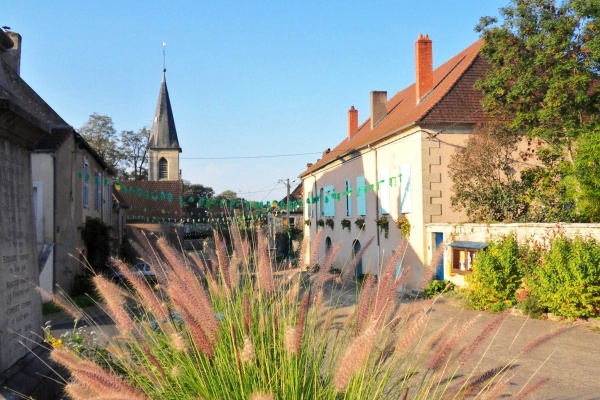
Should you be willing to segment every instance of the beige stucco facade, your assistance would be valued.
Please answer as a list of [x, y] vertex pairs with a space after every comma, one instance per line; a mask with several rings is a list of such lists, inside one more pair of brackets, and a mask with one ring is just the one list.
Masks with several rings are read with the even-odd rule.
[[36, 237], [38, 253], [42, 251], [45, 245], [53, 245], [53, 255], [46, 261], [45, 272], [40, 283], [43, 288], [53, 290], [58, 285], [67, 292], [71, 290], [75, 276], [83, 274], [85, 269], [86, 246], [81, 237], [81, 229], [85, 222], [86, 217], [97, 218], [110, 225], [112, 221], [112, 196], [113, 176], [85, 146], [81, 146], [70, 131], [63, 143], [54, 150], [36, 150], [32, 155], [32, 177], [37, 208], [35, 213], [37, 233]]
[[[342, 247], [334, 267], [341, 269], [350, 264], [353, 254], [353, 247], [357, 240], [362, 247], [373, 237], [373, 241], [362, 257], [362, 269], [358, 274], [369, 272], [379, 274], [381, 269], [386, 266], [404, 238], [396, 225], [397, 218], [406, 218], [411, 226], [407, 247], [397, 268], [410, 268], [405, 289], [417, 289], [421, 281], [424, 264], [428, 264], [431, 259], [427, 251], [428, 242], [426, 237], [425, 224], [442, 220], [449, 222], [464, 220], [464, 215], [450, 208], [451, 183], [447, 173], [447, 164], [457, 145], [464, 144], [468, 137], [467, 130], [458, 127], [446, 130], [442, 133], [429, 127], [415, 126], [405, 132], [393, 135], [305, 177], [303, 181], [304, 199], [320, 197], [315, 204], [305, 204], [304, 218], [311, 220], [310, 226], [305, 225], [305, 233], [314, 238], [318, 229], [324, 230], [318, 252], [322, 260], [327, 251], [327, 237], [333, 245], [342, 242]], [[333, 192], [328, 196], [334, 203], [333, 216], [325, 215], [321, 189], [333, 187]], [[387, 238], [375, 221], [384, 216], [388, 221], [389, 229]], [[333, 230], [329, 226], [319, 227], [317, 220], [331, 218], [334, 222]], [[357, 178], [364, 178], [367, 190], [357, 191]], [[360, 231], [354, 223], [359, 218], [365, 218], [366, 225]], [[351, 221], [351, 230], [342, 229], [341, 221], [345, 218]], [[359, 202], [367, 203], [362, 211]], [[350, 185], [350, 194], [346, 188], [347, 181]]]

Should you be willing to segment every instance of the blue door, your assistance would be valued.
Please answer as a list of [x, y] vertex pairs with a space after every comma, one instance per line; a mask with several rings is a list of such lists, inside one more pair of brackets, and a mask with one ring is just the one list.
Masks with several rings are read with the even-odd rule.
[[[355, 275], [356, 273], [356, 278], [361, 278], [364, 274], [362, 264], [362, 256], [361, 259], [357, 261], [356, 266]], [[353, 257], [356, 257], [359, 252], [360, 252], [361, 246], [360, 242], [356, 239], [353, 243], [352, 253]]]
[[[443, 254], [436, 267], [436, 279], [440, 280], [444, 279], [444, 259]], [[437, 252], [440, 246], [442, 245], [443, 241], [443, 233], [436, 232], [435, 234], [434, 232], [435, 238], [435, 248], [434, 257]]]

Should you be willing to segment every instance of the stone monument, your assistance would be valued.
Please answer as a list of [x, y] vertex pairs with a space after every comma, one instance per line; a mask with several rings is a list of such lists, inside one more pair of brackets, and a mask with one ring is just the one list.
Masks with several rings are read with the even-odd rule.
[[50, 131], [48, 123], [41, 120], [35, 110], [39, 102], [36, 94], [20, 79], [15, 61], [19, 59], [12, 52], [20, 43], [20, 36], [16, 42], [5, 32], [0, 30], [0, 372], [7, 369], [24, 356], [41, 341], [42, 316], [41, 311], [41, 298], [36, 289], [39, 275], [37, 261], [32, 190], [30, 152], [38, 140]]

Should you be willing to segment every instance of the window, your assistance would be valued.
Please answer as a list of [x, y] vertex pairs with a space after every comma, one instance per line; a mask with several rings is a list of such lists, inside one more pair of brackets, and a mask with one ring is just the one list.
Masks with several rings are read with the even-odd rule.
[[323, 187], [324, 192], [323, 207], [323, 216], [331, 217], [335, 216], [335, 202], [336, 198], [333, 184]]
[[412, 211], [411, 194], [411, 164], [404, 164], [400, 166], [400, 173], [399, 177], [400, 187], [400, 213], [408, 213]]
[[95, 209], [99, 211], [102, 209], [102, 192], [103, 194], [102, 187], [102, 172], [101, 174], [100, 172], [96, 174], [95, 182], [96, 186], [96, 196]]
[[483, 242], [457, 241], [450, 244], [451, 254], [451, 263], [452, 272], [458, 274], [466, 274], [472, 272], [472, 267], [478, 252], [484, 250], [488, 245], [487, 243]]
[[162, 179], [168, 179], [168, 164], [167, 160], [163, 157], [159, 160], [159, 180]]
[[364, 177], [356, 177], [356, 188], [357, 210], [357, 215], [362, 216], [366, 216], [367, 207], [366, 190], [365, 192], [366, 185], [366, 181]]
[[380, 204], [380, 210], [382, 215], [386, 215], [390, 213], [390, 187], [388, 183], [389, 181], [389, 172], [386, 168], [379, 171], [378, 193]]
[[82, 175], [83, 183], [83, 207], [88, 209], [89, 205], [89, 165], [87, 161], [88, 160], [84, 160], [83, 171], [83, 177]]
[[345, 194], [346, 208], [346, 216], [349, 217], [352, 215], [352, 190], [351, 181], [347, 180], [345, 182], [345, 191], [344, 196]]

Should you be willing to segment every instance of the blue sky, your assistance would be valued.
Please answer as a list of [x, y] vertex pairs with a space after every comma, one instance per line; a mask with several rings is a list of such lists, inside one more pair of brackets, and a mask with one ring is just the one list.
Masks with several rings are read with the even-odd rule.
[[[297, 176], [327, 148], [336, 146], [347, 134], [347, 111], [352, 105], [359, 110], [359, 124], [368, 117], [370, 90], [387, 90], [388, 97], [414, 82], [414, 43], [419, 33], [428, 34], [433, 41], [435, 68], [479, 38], [473, 29], [483, 15], [497, 16], [499, 8], [508, 4], [509, 0], [349, 1], [124, 1], [40, 1], [20, 0], [0, 2], [1, 25], [9, 27], [23, 36], [21, 76], [71, 125], [79, 129], [93, 112], [111, 116], [117, 130], [134, 130], [151, 125], [162, 77], [164, 41], [166, 45], [167, 81], [182, 153], [181, 164], [184, 179], [210, 186], [218, 193], [229, 189], [250, 200], [271, 200], [285, 197], [286, 187], [278, 181], [287, 179], [299, 181]], [[289, 154], [306, 154], [301, 156], [272, 157]], [[228, 159], [201, 159], [205, 157], [222, 157]], [[237, 158], [267, 156], [249, 159]]]

